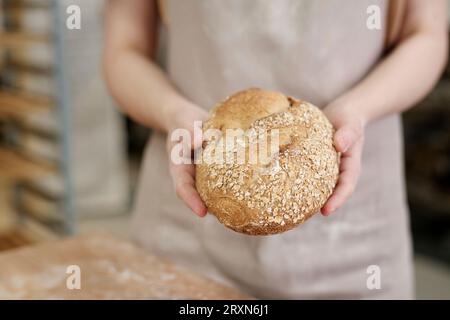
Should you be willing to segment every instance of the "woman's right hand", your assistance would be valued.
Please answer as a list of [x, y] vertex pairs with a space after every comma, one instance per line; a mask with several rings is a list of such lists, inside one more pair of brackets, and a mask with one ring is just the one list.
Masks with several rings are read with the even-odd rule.
[[[169, 169], [173, 184], [177, 195], [194, 213], [200, 217], [204, 217], [207, 213], [207, 209], [196, 189], [195, 184], [195, 165], [191, 156], [191, 152], [187, 155], [189, 164], [185, 163], [180, 163], [179, 159], [173, 159], [180, 155], [174, 151], [174, 148], [181, 149], [184, 143], [188, 145], [185, 147], [192, 151], [202, 146], [201, 125], [197, 122], [205, 120], [207, 116], [207, 112], [201, 108], [191, 103], [187, 102], [179, 106], [176, 110], [168, 119], [168, 123], [167, 130], [168, 132], [166, 145], [169, 158]], [[178, 140], [177, 130], [183, 130], [190, 135], [190, 141]], [[198, 126], [194, 131], [194, 125]]]

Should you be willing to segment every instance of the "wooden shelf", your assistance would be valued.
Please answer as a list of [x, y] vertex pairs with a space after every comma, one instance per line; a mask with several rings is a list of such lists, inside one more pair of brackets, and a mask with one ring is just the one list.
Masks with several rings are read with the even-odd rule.
[[54, 241], [58, 239], [58, 236], [52, 231], [47, 228], [41, 224], [31, 220], [27, 220], [20, 224], [17, 224], [4, 231], [0, 233], [0, 251], [3, 251], [22, 247], [41, 242]]
[[0, 234], [0, 251], [3, 251], [20, 247], [32, 244], [32, 242], [28, 239], [21, 233], [17, 231], [11, 231], [5, 234]]
[[38, 44], [49, 42], [52, 38], [49, 36], [41, 35], [37, 35], [19, 32], [0, 32], [0, 48], [12, 49], [19, 48], [26, 46], [32, 46]]
[[44, 66], [40, 66], [32, 63], [28, 63], [24, 61], [19, 61], [9, 58], [7, 65], [6, 72], [10, 72], [16, 74], [32, 74], [51, 77], [53, 76], [55, 72], [53, 67], [49, 65]]
[[[6, 223], [14, 222], [21, 205], [21, 191], [25, 185], [50, 183], [55, 179], [59, 180], [70, 179], [69, 173], [63, 172], [59, 166], [67, 160], [65, 154], [59, 154], [53, 161], [47, 157], [47, 143], [66, 147], [66, 139], [61, 139], [67, 129], [61, 121], [58, 111], [64, 110], [70, 106], [58, 90], [56, 85], [62, 66], [57, 65], [55, 56], [58, 50], [62, 50], [64, 33], [57, 32], [59, 27], [54, 19], [60, 9], [56, 0], [25, 0], [1, 1], [4, 15], [8, 22], [4, 30], [0, 30], [0, 59], [0, 71], [5, 81], [4, 86], [0, 90], [0, 189], [2, 184], [7, 191], [6, 203], [11, 214], [9, 218], [5, 219]], [[39, 8], [39, 14], [50, 22], [41, 28], [31, 28], [23, 23], [21, 15], [26, 11]], [[68, 194], [67, 205], [54, 209], [64, 211], [63, 217], [75, 214], [72, 202], [72, 195]], [[22, 245], [20, 235], [11, 232], [5, 241], [9, 246]], [[45, 202], [29, 201], [31, 209], [36, 209], [32, 213], [48, 210]], [[64, 220], [60, 227], [64, 227], [64, 231], [73, 229], [72, 222]], [[20, 219], [20, 225], [25, 221], [41, 222], [45, 219], [30, 219], [24, 214], [25, 219]], [[6, 211], [0, 207], [0, 220]], [[57, 201], [65, 202], [65, 198]]]
[[0, 92], [0, 118], [11, 117], [19, 117], [23, 115], [27, 115], [32, 112], [49, 112], [53, 108], [54, 104], [51, 98], [39, 96], [32, 95], [28, 95], [13, 93], [5, 91]]
[[5, 1], [4, 6], [5, 11], [20, 10], [32, 9], [37, 8], [51, 9], [52, 7], [52, 0], [42, 0], [38, 1], [32, 0], [15, 0], [13, 1]]
[[55, 173], [55, 167], [49, 164], [32, 160], [13, 150], [8, 149], [4, 147], [0, 147], [0, 179], [23, 181], [28, 181], [33, 179]]

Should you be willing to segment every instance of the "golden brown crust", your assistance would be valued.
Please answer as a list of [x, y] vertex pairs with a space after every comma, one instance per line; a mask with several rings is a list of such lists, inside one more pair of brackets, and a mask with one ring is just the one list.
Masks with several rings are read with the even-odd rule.
[[[334, 189], [338, 176], [339, 156], [333, 145], [333, 128], [322, 112], [314, 106], [306, 102], [296, 100], [279, 93], [252, 88], [235, 94], [227, 99], [212, 110], [210, 119], [204, 124], [204, 129], [219, 129], [222, 133], [227, 129], [248, 129], [268, 133], [277, 128], [279, 134], [279, 148], [276, 153], [271, 153], [268, 164], [259, 160], [255, 163], [248, 161], [252, 155], [256, 157], [257, 151], [248, 147], [249, 138], [245, 134], [238, 138], [245, 144], [245, 163], [212, 163], [207, 161], [224, 139], [205, 141], [203, 162], [196, 167], [196, 186], [201, 197], [211, 213], [215, 215], [222, 224], [237, 232], [253, 235], [266, 235], [284, 232], [305, 221], [321, 208]], [[222, 152], [224, 156], [236, 159], [236, 150]]]
[[214, 128], [222, 130], [229, 128], [234, 128], [249, 129], [252, 124], [257, 120], [286, 109], [291, 105], [282, 93], [265, 91], [257, 88], [252, 88], [247, 90], [239, 92], [230, 97], [213, 109], [211, 118], [207, 123], [207, 128]]

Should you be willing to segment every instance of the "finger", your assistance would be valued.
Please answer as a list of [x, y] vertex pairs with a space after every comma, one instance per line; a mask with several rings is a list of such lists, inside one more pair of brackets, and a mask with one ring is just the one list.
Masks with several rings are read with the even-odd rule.
[[327, 216], [333, 212], [338, 208], [343, 205], [353, 192], [356, 185], [357, 179], [356, 175], [353, 170], [349, 170], [349, 171], [342, 173], [340, 177], [339, 182], [331, 197], [327, 201], [321, 211], [323, 215]]
[[194, 150], [201, 147], [203, 142], [203, 135], [202, 126], [202, 122], [195, 122], [194, 125], [194, 127], [192, 139], [192, 149], [194, 149]]
[[179, 184], [177, 188], [177, 194], [180, 198], [180, 199], [184, 201], [193, 212], [200, 217], [204, 217], [206, 215], [207, 211], [206, 207], [195, 188], [193, 184], [184, 183], [186, 184]]
[[344, 155], [341, 159], [341, 164], [340, 168], [341, 170], [338, 182], [336, 187], [333, 193], [322, 208], [321, 210], [322, 214], [326, 216], [330, 214], [344, 204], [345, 202], [351, 195], [353, 193], [357, 183], [360, 172], [361, 161], [360, 160], [361, 157], [362, 143], [358, 143], [350, 150], [348, 155]]
[[361, 126], [355, 125], [347, 125], [338, 129], [334, 135], [334, 143], [336, 148], [338, 152], [344, 153], [348, 151], [350, 147], [358, 141], [362, 136], [363, 132]]
[[200, 217], [204, 217], [206, 215], [207, 211], [206, 207], [199, 195], [195, 187], [195, 182], [194, 177], [195, 169], [193, 165], [171, 165], [171, 173], [176, 193], [179, 198], [186, 203], [191, 210]]
[[188, 129], [191, 135], [191, 141], [189, 141], [191, 144], [191, 149], [196, 149], [202, 146], [203, 133], [202, 130], [203, 125], [203, 121], [207, 118], [208, 113], [201, 109], [197, 112], [185, 118], [183, 118], [183, 122], [181, 124], [181, 128]]

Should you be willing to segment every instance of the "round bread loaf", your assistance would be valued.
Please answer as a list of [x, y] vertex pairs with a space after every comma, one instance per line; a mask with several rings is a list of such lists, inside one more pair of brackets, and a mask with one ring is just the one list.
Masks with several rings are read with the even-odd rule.
[[[339, 156], [333, 145], [333, 127], [322, 112], [310, 103], [296, 100], [279, 93], [252, 88], [235, 94], [212, 109], [210, 119], [203, 124], [204, 140], [201, 161], [196, 167], [196, 187], [209, 212], [215, 215], [221, 223], [237, 232], [253, 235], [266, 235], [284, 232], [300, 224], [320, 210], [332, 192], [337, 182], [339, 171]], [[262, 136], [267, 142], [266, 159], [260, 155]], [[238, 159], [239, 145], [244, 151], [243, 158]], [[233, 139], [227, 138], [231, 129], [242, 129], [234, 130]], [[226, 161], [216, 161], [219, 154]], [[256, 141], [260, 144], [255, 148], [250, 145]], [[230, 145], [230, 140], [235, 144], [230, 148], [223, 147]], [[217, 132], [221, 135], [212, 135], [208, 132]]]

